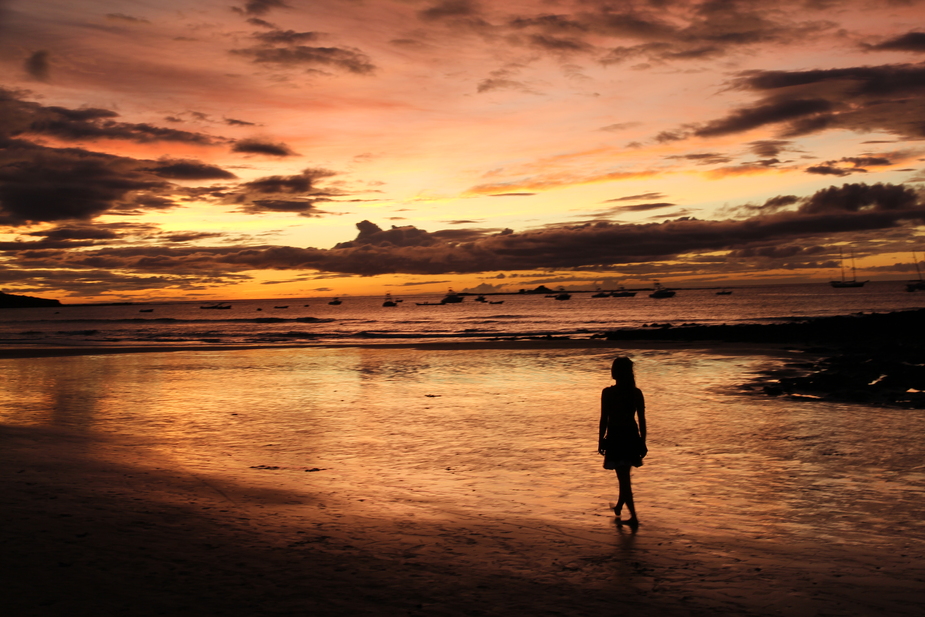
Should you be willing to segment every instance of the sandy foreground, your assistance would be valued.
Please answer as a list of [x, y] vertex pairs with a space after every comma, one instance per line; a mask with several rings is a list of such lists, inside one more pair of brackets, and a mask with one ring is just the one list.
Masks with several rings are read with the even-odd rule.
[[[641, 527], [635, 532], [617, 526], [605, 508], [588, 514], [594, 524], [578, 528], [549, 524], [499, 506], [481, 512], [458, 507], [450, 500], [421, 500], [410, 490], [376, 501], [376, 486], [338, 480], [308, 468], [250, 469], [187, 466], [131, 437], [90, 434], [58, 428], [0, 425], [0, 549], [5, 572], [0, 587], [5, 616], [141, 615], [639, 615], [920, 615], [925, 605], [923, 538], [862, 542], [855, 538], [816, 538], [775, 532], [776, 519], [760, 520], [733, 529], [706, 519], [710, 509], [683, 503], [640, 504]], [[811, 527], [813, 519], [787, 521]]]

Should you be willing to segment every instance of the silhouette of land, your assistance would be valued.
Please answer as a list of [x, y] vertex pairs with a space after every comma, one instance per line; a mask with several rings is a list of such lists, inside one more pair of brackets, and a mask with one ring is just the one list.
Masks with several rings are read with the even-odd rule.
[[8, 294], [0, 292], [0, 308], [20, 308], [43, 307], [61, 306], [60, 301], [53, 299], [46, 299], [29, 296]]

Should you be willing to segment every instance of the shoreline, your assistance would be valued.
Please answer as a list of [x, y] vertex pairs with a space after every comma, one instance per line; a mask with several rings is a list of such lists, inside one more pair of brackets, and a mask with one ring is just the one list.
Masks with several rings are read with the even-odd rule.
[[497, 350], [502, 351], [573, 349], [698, 349], [731, 351], [741, 354], [752, 352], [758, 354], [779, 353], [794, 349], [794, 345], [715, 340], [610, 340], [598, 338], [592, 339], [552, 339], [538, 338], [532, 339], [444, 342], [310, 344], [196, 345], [189, 344], [169, 345], [62, 345], [54, 346], [44, 345], [0, 346], [0, 359], [16, 359], [147, 353], [210, 352], [286, 349], [290, 350], [341, 349], [413, 349], [437, 351]]

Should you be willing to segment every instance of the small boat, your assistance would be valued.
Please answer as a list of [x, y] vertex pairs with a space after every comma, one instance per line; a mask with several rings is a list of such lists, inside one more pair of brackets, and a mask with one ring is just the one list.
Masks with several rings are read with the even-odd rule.
[[836, 280], [830, 281], [830, 285], [834, 288], [854, 288], [863, 287], [867, 281], [858, 281], [856, 275], [853, 251], [851, 256], [852, 266], [852, 277], [850, 280], [845, 278], [845, 272], [843, 254], [840, 249], [841, 276], [841, 280]]
[[328, 302], [329, 305], [338, 305], [342, 304], [342, 301], [337, 297], [336, 296], [333, 300]]
[[923, 280], [922, 273], [918, 263], [918, 259], [915, 252], [913, 250], [913, 260], [918, 276], [918, 281], [910, 281], [906, 283], [906, 291], [910, 292], [919, 291], [925, 291], [925, 280]]
[[382, 305], [384, 307], [396, 307], [397, 303], [393, 300], [390, 293], [387, 293], [385, 297], [384, 301]]
[[280, 306], [274, 306], [274, 309], [287, 309], [289, 308], [288, 305], [284, 305]]
[[656, 280], [654, 292], [648, 295], [651, 298], [669, 298], [675, 296], [676, 292], [672, 290], [666, 288], [658, 282]]
[[154, 309], [140, 309], [139, 312], [144, 313], [149, 313], [154, 311]]
[[627, 291], [624, 287], [620, 286], [616, 291], [611, 292], [610, 297], [635, 297], [637, 292]]
[[499, 301], [489, 301], [489, 304], [492, 305], [499, 305], [504, 303], [503, 299]]
[[555, 296], [554, 297], [555, 300], [563, 301], [566, 300], [570, 300], [572, 295], [566, 292], [562, 292]]
[[441, 300], [441, 304], [459, 303], [464, 301], [463, 297], [455, 292], [451, 289], [449, 289], [446, 296]]
[[716, 292], [716, 295], [731, 295], [733, 292], [730, 290], [725, 290], [725, 289]]
[[610, 297], [611, 294], [607, 292], [602, 291], [599, 287], [596, 293], [591, 296], [593, 298], [603, 298]]
[[483, 295], [479, 295], [473, 300], [476, 302], [483, 302], [481, 303], [487, 302], [487, 300], [485, 296]]
[[211, 305], [200, 306], [201, 309], [230, 309], [232, 305], [228, 304], [219, 302]]

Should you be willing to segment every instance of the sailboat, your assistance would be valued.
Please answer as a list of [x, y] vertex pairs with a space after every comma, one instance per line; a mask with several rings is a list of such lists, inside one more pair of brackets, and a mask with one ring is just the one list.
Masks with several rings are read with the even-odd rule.
[[649, 298], [669, 298], [675, 296], [676, 292], [672, 290], [666, 288], [661, 284], [657, 280], [654, 283], [654, 289], [653, 293], [649, 294]]
[[395, 307], [398, 305], [397, 304], [393, 299], [390, 293], [387, 293], [385, 297], [384, 301], [382, 305], [384, 307]]
[[913, 259], [918, 276], [918, 281], [909, 281], [906, 285], [906, 290], [910, 292], [919, 291], [925, 291], [925, 280], [923, 280], [922, 273], [919, 267], [918, 260], [915, 252], [913, 250]]
[[841, 280], [836, 280], [830, 281], [830, 285], [834, 288], [852, 288], [863, 287], [867, 281], [857, 281], [856, 274], [853, 251], [851, 256], [852, 266], [852, 277], [850, 280], [845, 278], [845, 272], [843, 254], [840, 249], [841, 276]]

